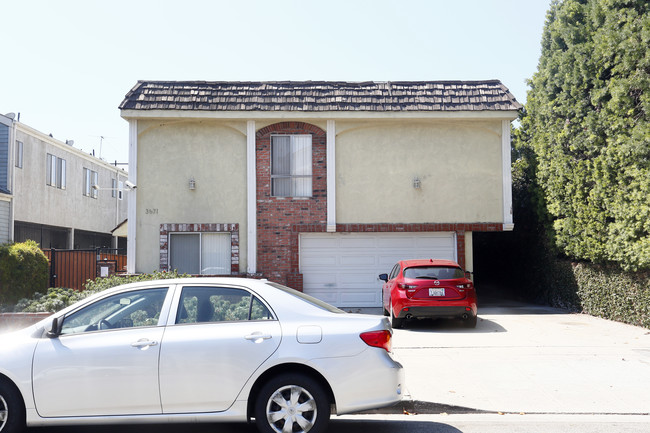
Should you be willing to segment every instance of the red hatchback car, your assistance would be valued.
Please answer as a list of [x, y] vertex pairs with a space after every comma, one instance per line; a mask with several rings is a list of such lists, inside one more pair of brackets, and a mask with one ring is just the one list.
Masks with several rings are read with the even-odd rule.
[[477, 300], [476, 293], [473, 283], [468, 276], [456, 262], [448, 260], [422, 259], [399, 261], [393, 268], [390, 274], [380, 274], [379, 278], [385, 282], [382, 289], [382, 295], [384, 315], [391, 317], [392, 326], [400, 329], [404, 320], [414, 318], [461, 318], [465, 327], [474, 328], [477, 322]]

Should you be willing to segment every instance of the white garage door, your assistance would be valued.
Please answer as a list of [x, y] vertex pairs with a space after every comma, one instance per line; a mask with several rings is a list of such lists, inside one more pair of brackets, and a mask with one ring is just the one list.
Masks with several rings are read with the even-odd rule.
[[382, 281], [377, 278], [380, 273], [389, 273], [396, 262], [405, 259], [432, 258], [456, 260], [456, 241], [454, 232], [428, 232], [424, 233], [318, 233], [300, 234], [300, 269], [303, 276], [303, 286], [304, 292], [339, 307], [381, 307], [381, 293]]

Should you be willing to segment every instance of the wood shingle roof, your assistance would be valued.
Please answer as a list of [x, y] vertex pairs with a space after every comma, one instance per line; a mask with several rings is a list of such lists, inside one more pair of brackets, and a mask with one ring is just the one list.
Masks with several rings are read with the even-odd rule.
[[311, 112], [352, 111], [381, 112], [462, 111], [507, 111], [518, 110], [523, 107], [499, 80], [481, 81], [362, 82], [296, 81], [243, 82], [172, 81], [139, 81], [127, 94], [118, 108], [122, 110], [243, 111], [288, 111]]

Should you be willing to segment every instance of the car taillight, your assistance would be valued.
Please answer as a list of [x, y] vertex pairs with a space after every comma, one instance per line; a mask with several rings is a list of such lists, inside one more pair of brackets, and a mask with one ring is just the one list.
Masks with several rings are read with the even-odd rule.
[[392, 349], [392, 335], [390, 331], [386, 330], [382, 330], [378, 331], [373, 331], [365, 332], [360, 334], [361, 339], [368, 345], [372, 347], [382, 348], [383, 349], [390, 353]]
[[410, 285], [403, 283], [398, 283], [397, 287], [400, 289], [415, 289], [418, 287], [415, 285]]

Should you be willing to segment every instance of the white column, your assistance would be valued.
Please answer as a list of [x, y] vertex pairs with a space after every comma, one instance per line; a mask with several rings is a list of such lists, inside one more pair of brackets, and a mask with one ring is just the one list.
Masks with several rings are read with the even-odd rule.
[[257, 245], [257, 241], [256, 236], [257, 232], [256, 227], [257, 218], [256, 199], [256, 129], [254, 120], [247, 121], [247, 132], [246, 136], [247, 142], [247, 272], [251, 274], [256, 273]]
[[511, 145], [510, 122], [509, 120], [502, 120], [502, 162], [503, 184], [503, 231], [510, 231], [514, 229], [513, 216], [512, 189], [511, 160]]
[[336, 143], [336, 126], [334, 120], [327, 120], [326, 143], [327, 180], [327, 232], [336, 232], [336, 161], [335, 157]]
[[[128, 208], [127, 215], [128, 215], [127, 238], [127, 273], [132, 274], [136, 273], [137, 231], [137, 211], [136, 213], [137, 201], [136, 189], [127, 190]], [[129, 120], [129, 182], [137, 186], [137, 120]]]

